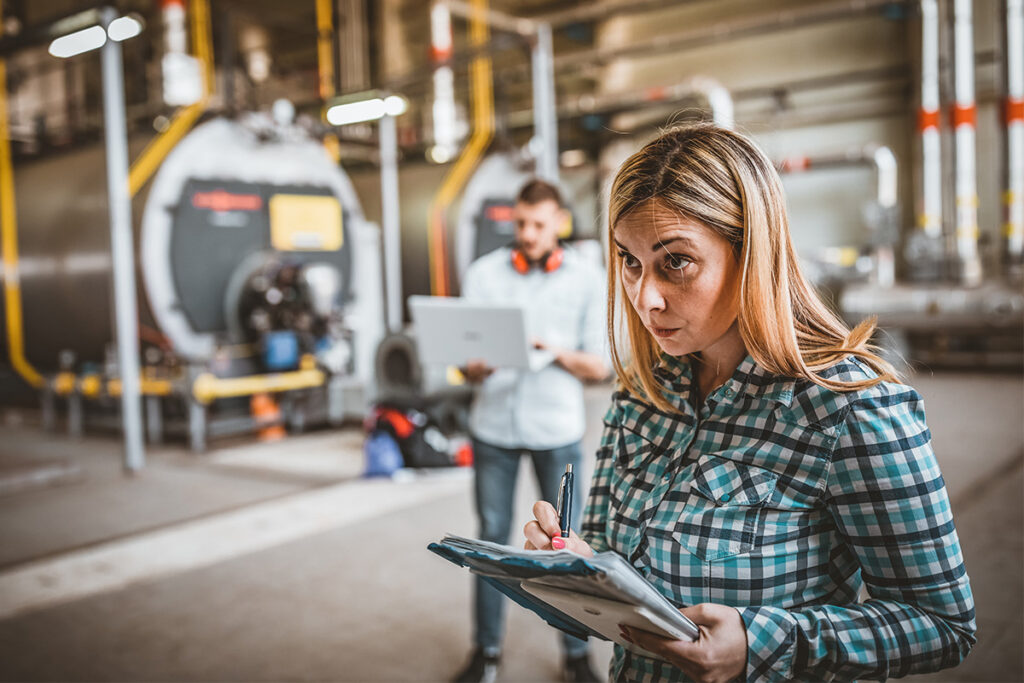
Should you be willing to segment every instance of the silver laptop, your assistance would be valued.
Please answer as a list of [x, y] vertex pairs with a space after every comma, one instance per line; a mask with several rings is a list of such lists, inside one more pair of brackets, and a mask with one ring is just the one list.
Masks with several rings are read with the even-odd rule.
[[495, 305], [449, 297], [413, 296], [408, 299], [414, 324], [419, 356], [424, 365], [464, 366], [469, 360], [482, 360], [492, 367], [538, 370], [554, 361], [553, 353], [532, 349], [527, 334], [523, 308], [512, 305]]

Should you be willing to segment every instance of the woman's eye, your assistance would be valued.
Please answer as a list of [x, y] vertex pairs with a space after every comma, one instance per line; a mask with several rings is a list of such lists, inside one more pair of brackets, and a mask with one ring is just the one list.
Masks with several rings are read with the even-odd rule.
[[622, 260], [624, 266], [628, 268], [634, 268], [639, 266], [639, 262], [630, 254], [628, 252], [620, 251], [619, 256]]
[[687, 259], [677, 256], [671, 255], [666, 258], [666, 266], [671, 270], [675, 270], [680, 271], [686, 268], [691, 262]]

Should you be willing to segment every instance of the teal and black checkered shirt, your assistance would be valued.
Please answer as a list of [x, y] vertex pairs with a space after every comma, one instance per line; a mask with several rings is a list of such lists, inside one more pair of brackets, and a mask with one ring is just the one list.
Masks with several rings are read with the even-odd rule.
[[[746, 628], [748, 642], [747, 681], [884, 679], [956, 666], [975, 643], [974, 604], [942, 477], [933, 454], [921, 396], [909, 386], [887, 382], [856, 392], [836, 392], [805, 381], [772, 376], [747, 356], [730, 380], [707, 397], [698, 414], [691, 405], [691, 376], [688, 361], [665, 356], [654, 373], [680, 413], [668, 414], [626, 392], [617, 392], [608, 412], [581, 533], [595, 551], [614, 550], [622, 555], [678, 607], [707, 602], [738, 607]], [[678, 668], [616, 647], [610, 674], [614, 681], [688, 681]], [[873, 377], [871, 369], [850, 358], [823, 373], [830, 379], [852, 381]]]

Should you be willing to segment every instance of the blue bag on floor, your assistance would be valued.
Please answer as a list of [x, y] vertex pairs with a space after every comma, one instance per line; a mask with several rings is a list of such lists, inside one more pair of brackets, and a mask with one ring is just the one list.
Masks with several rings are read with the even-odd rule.
[[389, 434], [382, 430], [375, 430], [369, 434], [364, 444], [365, 468], [364, 477], [380, 476], [390, 476], [403, 466], [403, 456], [395, 439]]

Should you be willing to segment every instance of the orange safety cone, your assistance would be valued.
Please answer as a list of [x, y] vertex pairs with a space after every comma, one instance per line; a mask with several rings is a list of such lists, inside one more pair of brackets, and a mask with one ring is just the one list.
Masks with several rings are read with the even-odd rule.
[[250, 404], [251, 414], [256, 424], [259, 441], [274, 441], [282, 439], [287, 435], [284, 426], [281, 422], [281, 410], [270, 394], [266, 393], [260, 393], [252, 396]]

